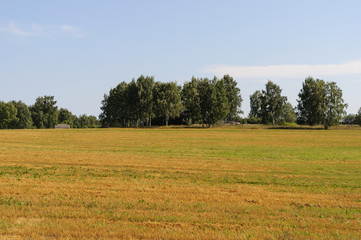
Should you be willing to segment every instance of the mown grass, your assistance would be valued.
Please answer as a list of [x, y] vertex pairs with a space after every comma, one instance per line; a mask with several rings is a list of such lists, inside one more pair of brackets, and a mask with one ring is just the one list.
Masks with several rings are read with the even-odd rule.
[[190, 239], [361, 239], [361, 128], [324, 130], [304, 129], [252, 129], [241, 127], [222, 127], [207, 129], [189, 128], [55, 130], [10, 130], [0, 131], [0, 235], [6, 239], [94, 238]]

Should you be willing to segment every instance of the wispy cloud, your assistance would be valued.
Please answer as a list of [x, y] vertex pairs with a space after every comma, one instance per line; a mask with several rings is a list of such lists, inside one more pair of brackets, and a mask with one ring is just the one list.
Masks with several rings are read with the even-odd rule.
[[212, 74], [217, 76], [221, 76], [225, 74], [228, 74], [234, 77], [243, 78], [263, 78], [267, 79], [276, 78], [294, 78], [312, 76], [333, 76], [340, 75], [361, 74], [361, 60], [354, 61], [338, 64], [310, 65], [279, 65], [257, 66], [240, 66], [218, 65], [213, 65], [204, 67], [201, 71], [204, 73]]
[[76, 27], [68, 25], [61, 25], [60, 28], [62, 32], [62, 33], [70, 35], [77, 37], [84, 37], [84, 34], [79, 31]]
[[10, 22], [4, 26], [0, 27], [0, 31], [14, 36], [25, 37], [36, 37], [34, 36], [41, 37], [49, 37], [61, 35], [65, 35], [80, 38], [85, 36], [85, 34], [77, 28], [73, 26], [69, 25], [53, 26], [36, 24], [34, 23], [30, 25], [24, 25], [20, 27], [16, 24], [14, 22]]
[[30, 32], [24, 31], [15, 26], [15, 24], [13, 23], [9, 23], [7, 29], [10, 34], [18, 36], [31, 36], [34, 35]]

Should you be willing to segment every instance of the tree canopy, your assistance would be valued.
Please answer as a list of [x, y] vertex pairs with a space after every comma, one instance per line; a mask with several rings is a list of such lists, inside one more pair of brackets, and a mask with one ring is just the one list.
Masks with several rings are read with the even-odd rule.
[[45, 96], [41, 97], [38, 97], [33, 105], [29, 107], [21, 101], [11, 101], [7, 103], [0, 101], [0, 129], [13, 129], [36, 128], [53, 128], [58, 123], [69, 124], [71, 128], [91, 128], [100, 126], [98, 119], [94, 116], [82, 115], [78, 117], [65, 108], [58, 109], [54, 96]]
[[151, 122], [154, 115], [154, 99], [153, 95], [154, 81], [154, 77], [145, 76], [141, 75], [135, 82], [134, 78], [130, 83], [122, 82], [115, 88], [110, 89], [109, 94], [105, 94], [104, 97], [101, 108], [102, 112], [99, 117], [102, 127], [117, 127], [140, 126], [146, 125], [151, 127]]
[[164, 125], [168, 125], [169, 120], [181, 117], [181, 122], [188, 124], [198, 123], [208, 127], [222, 121], [229, 121], [237, 118], [241, 108], [242, 99], [240, 95], [240, 91], [232, 77], [227, 75], [220, 79], [214, 78], [211, 80], [207, 78], [192, 78], [190, 82], [185, 82], [182, 88], [174, 82], [163, 83], [161, 82], [155, 82], [153, 77], [145, 76], [140, 76], [135, 82], [134, 78], [130, 83], [122, 82], [115, 88], [110, 89], [109, 93], [104, 96], [101, 108], [102, 112], [99, 117], [103, 127], [151, 126], [152, 118], [158, 119], [162, 117]]
[[38, 97], [36, 100], [35, 104], [30, 107], [31, 111], [32, 118], [35, 126], [38, 128], [55, 128], [53, 127], [57, 124], [58, 116], [58, 109], [56, 105], [57, 101], [54, 100], [54, 96], [46, 96], [42, 97]]
[[77, 116], [65, 108], [58, 109], [57, 102], [53, 96], [39, 96], [33, 105], [28, 106], [21, 101], [0, 102], [0, 128], [53, 128], [57, 123], [68, 124], [72, 128], [107, 127], [133, 127], [152, 126], [152, 122], [158, 125], [181, 124], [200, 124], [204, 127], [209, 127], [218, 124], [240, 122], [246, 123], [281, 124], [297, 122], [299, 124], [317, 125], [322, 124], [325, 129], [340, 124], [361, 124], [361, 107], [357, 114], [350, 114], [346, 116], [346, 109], [348, 105], [344, 102], [342, 91], [335, 82], [326, 82], [320, 79], [306, 78], [298, 95], [297, 108], [293, 107], [282, 94], [282, 89], [276, 84], [271, 81], [267, 82], [264, 90], [257, 90], [250, 97], [250, 110], [248, 118], [243, 119], [238, 115], [243, 113], [241, 109], [243, 100], [236, 82], [230, 75], [224, 75], [221, 79], [215, 78], [198, 78], [192, 77], [190, 81], [186, 81], [181, 88], [176, 82], [161, 82], [155, 81], [153, 76], [141, 76], [128, 82], [123, 81], [105, 95], [101, 103], [101, 113], [98, 120], [95, 116], [89, 116], [85, 114]]
[[183, 110], [183, 106], [181, 102], [181, 98], [180, 93], [181, 89], [175, 82], [171, 82], [167, 83], [156, 82], [154, 86], [153, 96], [155, 105], [154, 109], [157, 116], [165, 118], [165, 125], [168, 126], [169, 119], [172, 118], [179, 117], [182, 110]]
[[358, 111], [357, 115], [355, 117], [355, 123], [361, 126], [361, 107]]
[[27, 105], [21, 101], [12, 101], [9, 103], [12, 103], [17, 110], [17, 114], [16, 116], [19, 120], [16, 127], [17, 129], [21, 129], [32, 128], [33, 122], [31, 115], [31, 113]]
[[17, 116], [17, 109], [12, 102], [7, 103], [0, 101], [0, 128], [3, 129], [12, 129], [16, 128], [19, 121], [19, 119]]
[[325, 129], [328, 129], [329, 126], [335, 126], [339, 124], [346, 113], [345, 110], [347, 107], [342, 97], [342, 91], [335, 82], [325, 82], [324, 80], [316, 79], [311, 78], [313, 77], [309, 77], [305, 79], [302, 88], [298, 96], [299, 96], [297, 110], [298, 108], [298, 123], [303, 124], [315, 125], [318, 124], [323, 124]]
[[282, 90], [279, 86], [271, 81], [268, 81], [265, 86], [265, 90], [259, 91], [259, 90], [250, 96], [250, 108], [251, 106], [250, 117], [259, 118], [263, 124], [279, 124], [283, 123], [286, 119], [289, 120], [292, 118], [287, 115], [291, 115], [290, 110], [292, 107], [287, 101], [287, 97], [281, 95]]

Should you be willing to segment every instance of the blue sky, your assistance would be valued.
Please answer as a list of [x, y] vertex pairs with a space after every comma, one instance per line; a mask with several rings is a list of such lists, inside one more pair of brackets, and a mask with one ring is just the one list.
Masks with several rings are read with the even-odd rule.
[[280, 85], [290, 102], [294, 105], [304, 80], [307, 76], [337, 82], [343, 91], [345, 101], [349, 104], [347, 113], [356, 113], [361, 106], [360, 92], [361, 88], [361, 1], [306, 1], [265, 1], [258, 0], [252, 1], [231, 0], [163, 1], [140, 0], [116, 1], [14, 1], [0, 2], [0, 101], [21, 100], [28, 104], [33, 104], [37, 96], [54, 95], [60, 107], [64, 107], [76, 114], [85, 114], [99, 115], [103, 95], [122, 81], [128, 81], [143, 74], [154, 76], [157, 81], [176, 81], [181, 85], [193, 77], [220, 77], [228, 73], [236, 79], [244, 100], [242, 108], [247, 116], [249, 110], [249, 97], [254, 91], [263, 89], [268, 79]]

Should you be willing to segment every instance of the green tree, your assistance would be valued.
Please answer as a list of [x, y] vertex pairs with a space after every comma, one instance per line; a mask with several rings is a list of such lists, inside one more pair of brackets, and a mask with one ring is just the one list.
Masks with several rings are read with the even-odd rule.
[[87, 117], [89, 118], [88, 119], [89, 125], [86, 127], [91, 128], [98, 128], [100, 126], [100, 122], [99, 121], [95, 116], [91, 115]]
[[54, 96], [46, 96], [42, 97], [38, 97], [34, 105], [30, 107], [31, 114], [34, 125], [38, 128], [54, 128], [58, 121], [58, 113], [59, 115], [58, 109], [56, 105], [57, 102], [54, 100]]
[[343, 123], [344, 124], [350, 125], [352, 124], [356, 124], [356, 116], [358, 115], [354, 114], [349, 114], [344, 118]]
[[342, 91], [337, 85], [335, 82], [328, 82], [325, 86], [325, 98], [323, 120], [324, 127], [326, 130], [330, 126], [338, 126], [341, 121], [346, 114], [345, 108], [346, 109], [348, 105], [344, 103], [344, 101], [342, 97]]
[[198, 79], [193, 77], [191, 81], [184, 84], [181, 95], [182, 99], [183, 106], [185, 107], [184, 113], [189, 123], [193, 124], [196, 123], [201, 123], [203, 127], [212, 125], [225, 119], [230, 110], [230, 107], [227, 96], [226, 85], [224, 79], [219, 80], [215, 77], [211, 81], [207, 78], [201, 79], [203, 78]]
[[240, 93], [240, 89], [237, 87], [237, 83], [233, 78], [228, 75], [224, 75], [222, 79], [225, 86], [226, 95], [228, 100], [228, 113], [225, 120], [228, 121], [234, 121], [238, 119], [239, 115], [239, 114], [243, 113], [241, 109], [242, 102], [243, 100]]
[[[232, 97], [232, 92], [227, 92], [227, 84], [226, 84], [224, 79], [219, 80], [215, 76], [211, 83], [214, 85], [216, 93], [216, 100], [215, 105], [213, 105], [211, 121], [212, 124], [216, 124], [215, 123], [225, 119], [228, 120], [235, 120], [238, 115], [238, 110], [240, 110], [236, 105], [236, 101], [239, 101], [235, 98], [240, 97], [236, 95]], [[234, 113], [230, 114], [230, 108], [231, 104], [229, 103], [229, 99], [235, 104], [233, 110], [232, 108], [233, 112]], [[230, 84], [230, 80], [229, 78], [229, 82]]]
[[78, 116], [74, 114], [72, 117], [73, 117], [72, 122], [73, 120], [73, 128], [80, 128], [80, 124]]
[[60, 108], [58, 118], [58, 123], [61, 123], [70, 125], [71, 128], [74, 128], [74, 115], [68, 110], [64, 108]]
[[128, 123], [131, 118], [130, 108], [132, 104], [129, 100], [129, 94], [128, 83], [122, 82], [115, 87], [117, 88], [113, 88], [109, 91], [109, 95], [104, 94], [104, 99], [102, 102], [102, 106], [101, 108], [102, 112], [99, 117], [102, 127], [117, 127], [121, 126], [125, 127]]
[[153, 95], [155, 103], [154, 105], [156, 114], [160, 117], [164, 117], [166, 126], [168, 125], [169, 118], [180, 117], [180, 112], [184, 109], [181, 100], [180, 94], [181, 88], [174, 82], [166, 83], [156, 82], [154, 86], [154, 91]]
[[15, 107], [17, 110], [17, 114], [16, 116], [19, 120], [17, 124], [16, 128], [21, 129], [25, 129], [32, 128], [33, 122], [32, 123], [31, 113], [27, 105], [21, 101], [11, 101], [11, 102]]
[[250, 109], [249, 118], [261, 118], [261, 107], [262, 95], [261, 91], [257, 90], [251, 95], [250, 96]]
[[78, 128], [96, 128], [100, 126], [100, 123], [96, 117], [91, 115], [89, 116], [85, 114], [81, 114], [83, 115], [80, 115], [78, 119], [79, 119]]
[[13, 129], [17, 128], [19, 120], [19, 118], [17, 118], [17, 108], [10, 102], [7, 103], [0, 101], [0, 129]]
[[266, 85], [266, 89], [262, 90], [261, 103], [261, 114], [262, 122], [265, 124], [273, 124], [273, 125], [281, 123], [281, 118], [284, 106], [287, 100], [287, 97], [281, 96], [282, 91], [280, 87], [272, 82], [273, 81], [268, 81]]
[[137, 80], [136, 83], [138, 91], [139, 102], [138, 103], [138, 107], [137, 107], [140, 124], [141, 125], [146, 124], [147, 126], [151, 126], [152, 115], [153, 116], [154, 115], [153, 110], [153, 93], [154, 81], [154, 77], [145, 76], [141, 75]]
[[200, 101], [199, 88], [198, 86], [200, 81], [194, 77], [192, 77], [191, 81], [187, 82], [184, 83], [181, 94], [182, 105], [184, 106], [184, 114], [187, 120], [188, 124], [192, 124], [199, 123], [201, 119], [200, 108]]
[[213, 117], [212, 115], [213, 111], [213, 107], [216, 103], [216, 91], [215, 87], [208, 78], [204, 78], [199, 80], [198, 89], [200, 101], [200, 109], [201, 123], [204, 128], [204, 124], [205, 125], [209, 127], [213, 121]]
[[307, 77], [303, 83], [302, 88], [298, 96], [299, 96], [297, 110], [298, 108], [298, 120], [297, 118], [298, 123], [303, 124], [313, 125], [320, 124], [322, 121], [324, 113], [325, 97], [326, 99], [325, 92], [325, 81], [318, 79], [314, 79], [311, 77]]
[[295, 123], [297, 118], [297, 116], [294, 107], [290, 104], [292, 103], [287, 102], [286, 103], [283, 107], [282, 111], [281, 118], [285, 123]]
[[302, 88], [299, 94], [298, 105], [298, 122], [302, 124], [316, 125], [317, 124], [323, 124], [325, 129], [328, 129], [329, 126], [333, 126], [338, 125], [342, 118], [344, 117], [347, 106], [344, 102], [342, 95], [342, 90], [337, 86], [335, 82], [329, 82], [325, 83], [323, 80], [317, 79], [316, 80], [311, 77], [308, 77], [303, 84]]
[[88, 116], [85, 114], [83, 114], [79, 116], [79, 128], [87, 128], [89, 125], [90, 124]]
[[355, 118], [355, 123], [361, 126], [361, 107], [358, 111], [358, 112]]
[[129, 126], [140, 126], [140, 119], [141, 115], [145, 115], [147, 114], [142, 114], [140, 113], [142, 110], [139, 103], [140, 101], [139, 91], [138, 86], [134, 79], [128, 84], [127, 91], [126, 99], [127, 97], [126, 103], [128, 107], [128, 110]]
[[208, 79], [209, 78], [199, 79], [198, 89], [199, 97], [200, 114], [202, 126], [206, 125], [207, 126], [213, 125], [225, 118], [229, 111], [228, 106], [228, 101], [225, 89], [224, 82], [214, 77], [213, 81]]

